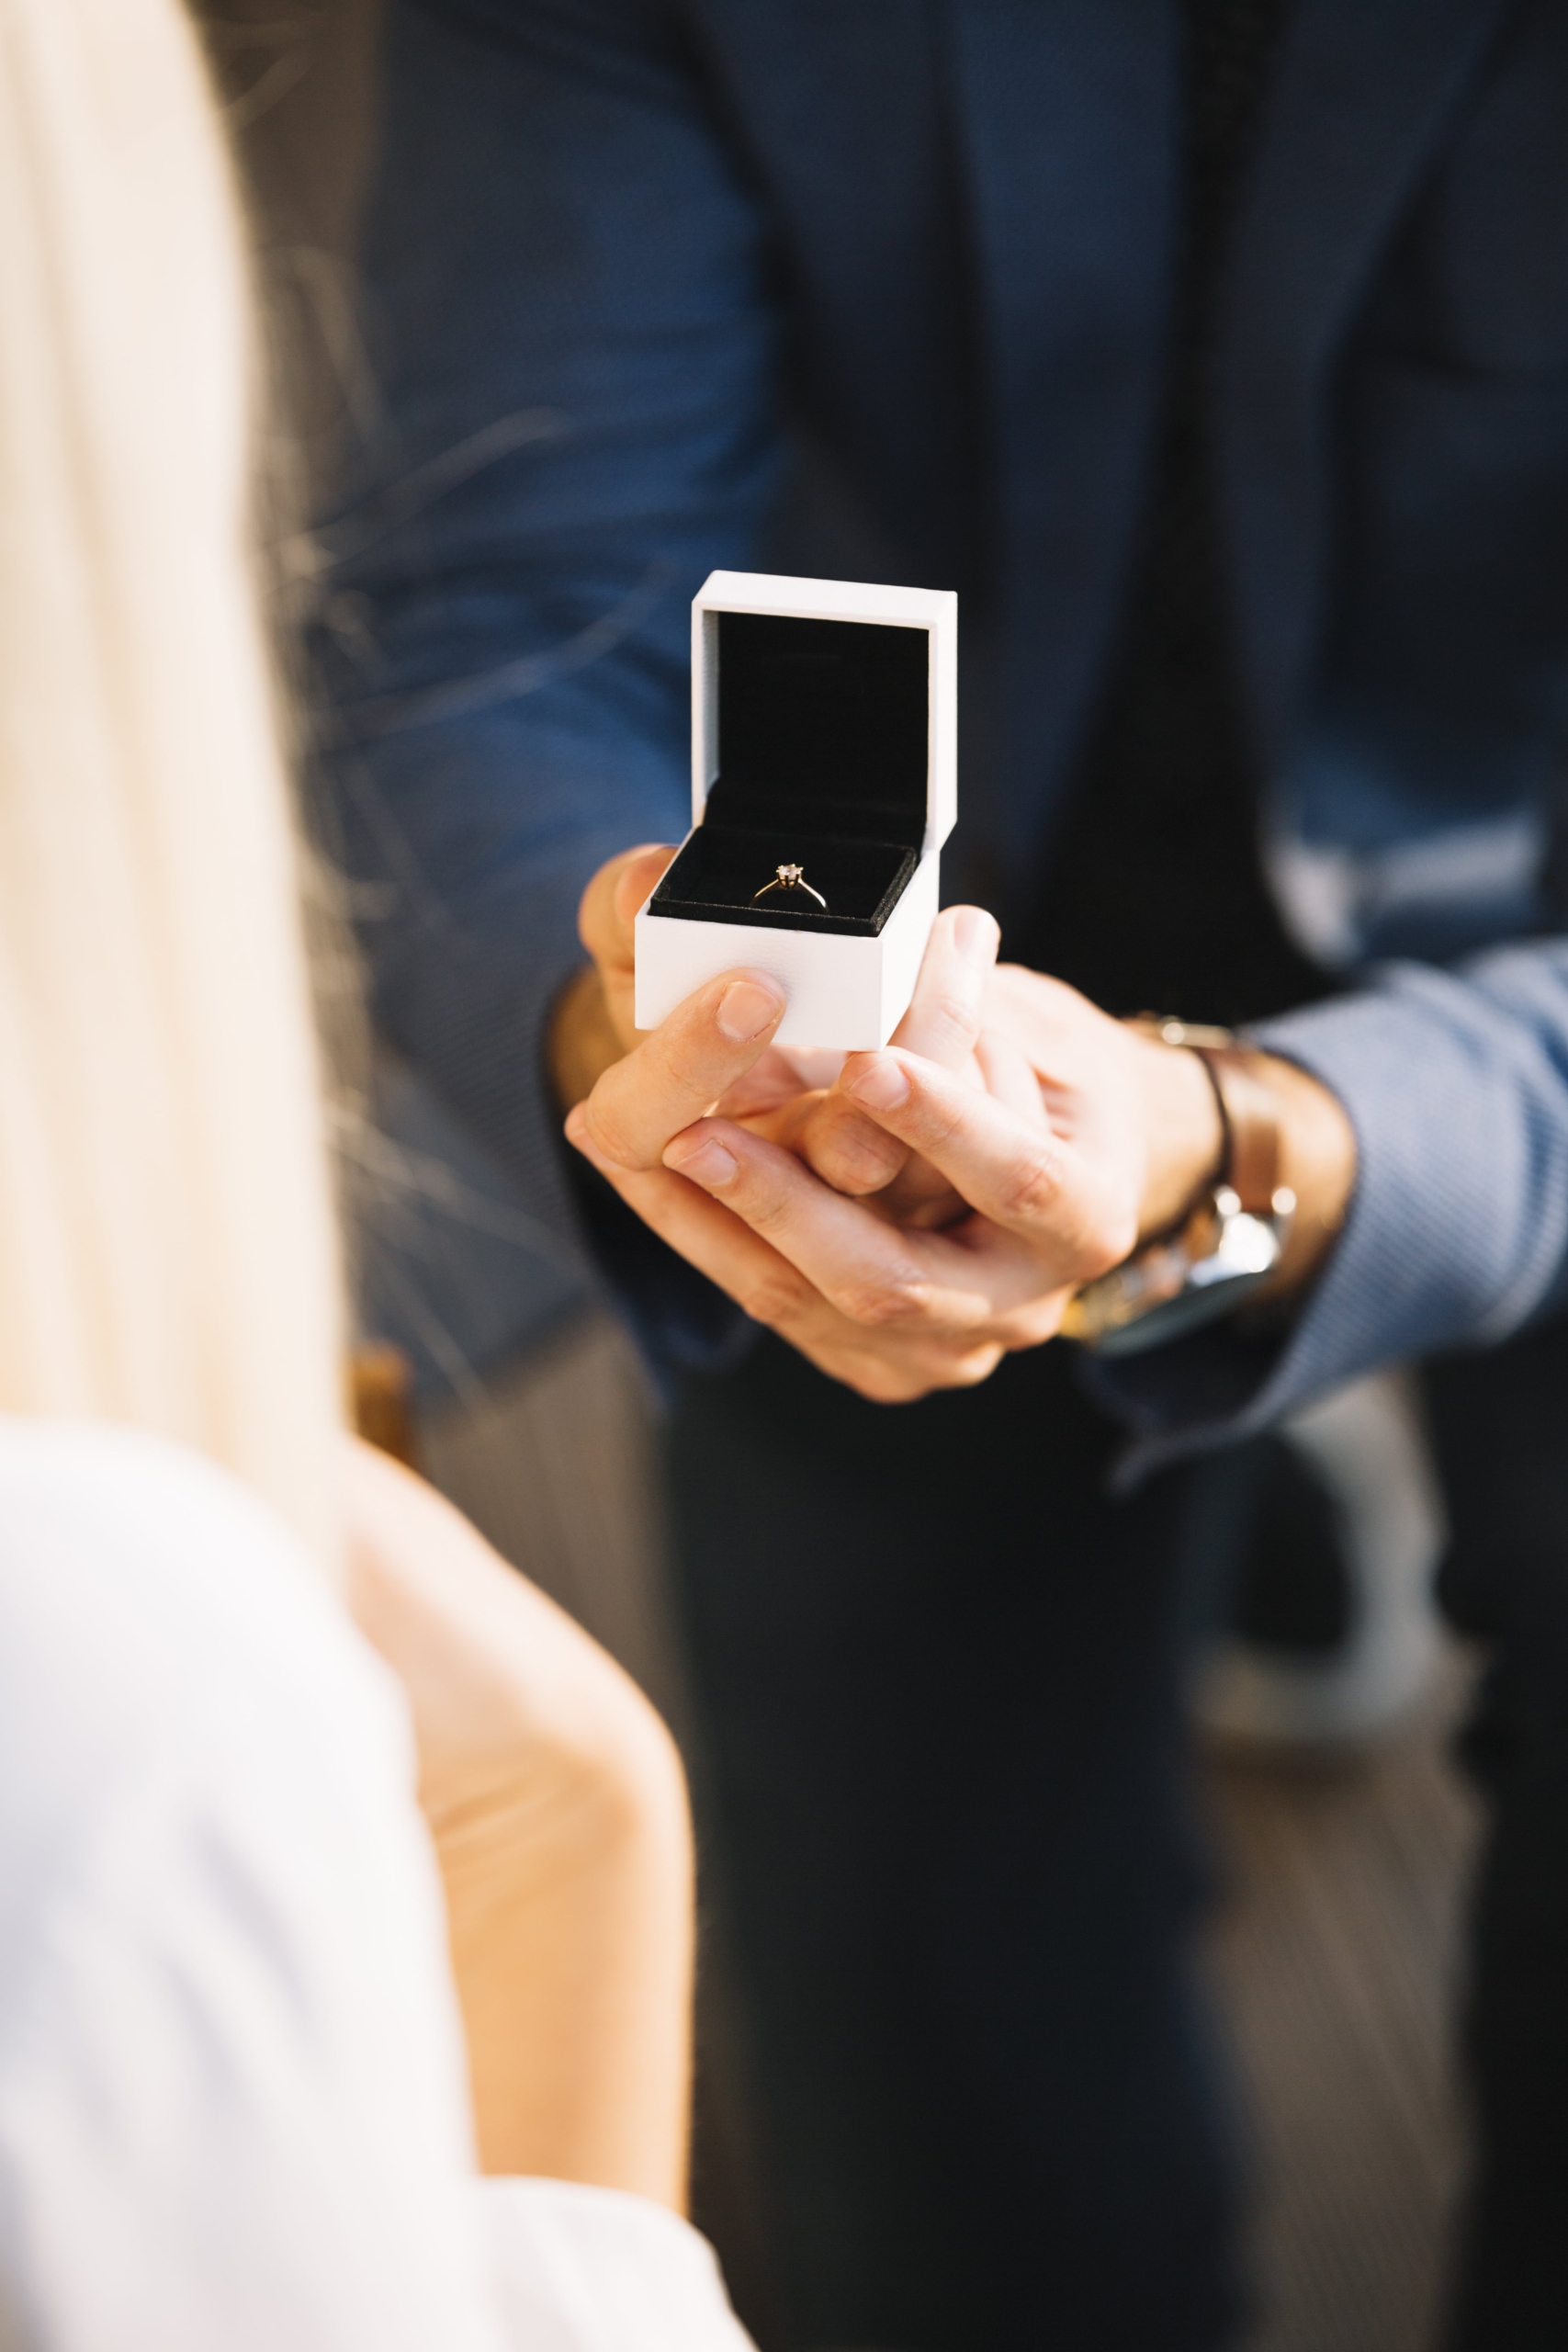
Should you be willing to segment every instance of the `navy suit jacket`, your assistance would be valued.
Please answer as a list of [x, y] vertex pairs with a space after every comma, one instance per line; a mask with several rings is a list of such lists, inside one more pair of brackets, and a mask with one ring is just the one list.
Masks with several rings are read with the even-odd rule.
[[[334, 709], [334, 773], [385, 1031], [508, 1168], [536, 1216], [580, 1229], [539, 1061], [547, 1010], [577, 962], [575, 903], [597, 863], [634, 841], [681, 837], [687, 820], [687, 605], [716, 564], [955, 586], [962, 593], [962, 799], [948, 888], [1010, 910], [1013, 881], [1038, 876], [1110, 644], [1146, 484], [1168, 319], [1180, 178], [1177, 0], [395, 0], [387, 34], [387, 115], [364, 254], [367, 321], [386, 408], [331, 524], [319, 643]], [[1117, 1393], [1158, 1447], [1235, 1432], [1371, 1363], [1504, 1335], [1557, 1302], [1568, 1262], [1568, 950], [1555, 941], [1568, 641], [1568, 0], [1295, 0], [1235, 245], [1213, 406], [1239, 642], [1267, 781], [1258, 816], [1269, 874], [1298, 934], [1358, 985], [1261, 1033], [1342, 1095], [1360, 1144], [1358, 1193], [1330, 1268], [1284, 1344], [1208, 1334], [1118, 1372]], [[621, 1269], [645, 1329], [668, 1355], [691, 1345], [691, 1291], [651, 1248]]]

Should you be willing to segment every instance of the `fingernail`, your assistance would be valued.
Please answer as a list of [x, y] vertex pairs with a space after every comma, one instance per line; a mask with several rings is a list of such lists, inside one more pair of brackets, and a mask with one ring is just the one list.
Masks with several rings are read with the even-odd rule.
[[993, 917], [978, 908], [963, 908], [956, 914], [953, 926], [954, 944], [961, 957], [973, 965], [987, 966], [993, 958], [998, 936], [998, 927]]
[[851, 1085], [849, 1091], [853, 1097], [872, 1109], [890, 1110], [901, 1104], [910, 1093], [909, 1081], [901, 1066], [895, 1059], [877, 1060]]
[[705, 1137], [694, 1148], [676, 1143], [667, 1148], [664, 1157], [666, 1166], [705, 1186], [718, 1187], [728, 1183], [736, 1173], [738, 1163], [733, 1154], [716, 1140]]
[[754, 1039], [775, 1020], [781, 1010], [780, 1000], [771, 991], [752, 982], [738, 981], [730, 985], [719, 1001], [716, 1012], [717, 1027], [728, 1039], [738, 1044]]

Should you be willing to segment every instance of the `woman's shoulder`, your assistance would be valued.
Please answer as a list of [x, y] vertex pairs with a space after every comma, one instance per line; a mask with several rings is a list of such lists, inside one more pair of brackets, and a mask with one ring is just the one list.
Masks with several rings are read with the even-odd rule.
[[200, 1650], [243, 1643], [259, 1668], [291, 1656], [301, 1619], [329, 1634], [343, 1615], [301, 1544], [282, 1520], [238, 1479], [192, 1449], [150, 1433], [104, 1422], [0, 1415], [0, 1620], [17, 1643], [30, 1648], [64, 1637], [80, 1671], [104, 1653], [122, 1681], [132, 1661], [160, 1682]]
[[324, 1769], [330, 1750], [365, 1739], [380, 1764], [404, 1777], [407, 1722], [395, 1690], [292, 1531], [238, 1479], [185, 1446], [140, 1431], [96, 1422], [0, 1416], [0, 1846], [24, 1824], [8, 1818], [21, 1803], [35, 1833], [51, 1815], [57, 1838], [155, 1777], [197, 1780], [223, 1760], [270, 1754], [274, 1770]]
[[121, 1550], [154, 1549], [170, 1575], [215, 1542], [242, 1560], [265, 1555], [267, 1570], [294, 1579], [310, 1570], [302, 1550], [284, 1523], [239, 1480], [191, 1448], [142, 1430], [102, 1420], [0, 1413], [0, 1560], [17, 1559], [25, 1545], [41, 1545], [89, 1570]]

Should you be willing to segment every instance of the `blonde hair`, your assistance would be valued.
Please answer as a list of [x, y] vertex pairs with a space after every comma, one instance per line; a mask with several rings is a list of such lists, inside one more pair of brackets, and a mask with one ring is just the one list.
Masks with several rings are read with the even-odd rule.
[[253, 575], [249, 489], [251, 320], [235, 192], [194, 36], [175, 0], [0, 0], [0, 1409], [109, 1418], [170, 1435], [217, 1457], [288, 1515], [330, 1567], [337, 1555], [331, 1451], [341, 1421], [339, 1275], [300, 932], [299, 878]]

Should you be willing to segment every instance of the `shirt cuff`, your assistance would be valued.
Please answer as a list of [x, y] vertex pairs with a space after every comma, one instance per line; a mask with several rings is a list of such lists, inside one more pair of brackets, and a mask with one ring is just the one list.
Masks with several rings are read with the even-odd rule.
[[473, 2192], [504, 2345], [517, 2352], [755, 2352], [729, 2305], [713, 2249], [696, 2231], [664, 2206], [627, 2192], [550, 2179], [506, 2177], [476, 2181]]
[[1129, 1482], [1168, 1460], [1254, 1434], [1327, 1390], [1386, 1363], [1503, 1338], [1555, 1301], [1568, 1240], [1562, 1076], [1549, 1047], [1520, 1016], [1515, 974], [1501, 956], [1472, 975], [1458, 976], [1418, 966], [1388, 967], [1367, 990], [1258, 1025], [1253, 1041], [1314, 1074], [1344, 1104], [1357, 1138], [1358, 1177], [1343, 1230], [1300, 1310], [1283, 1331], [1266, 1335], [1224, 1323], [1144, 1356], [1089, 1364], [1090, 1387], [1138, 1433], [1123, 1472]]

